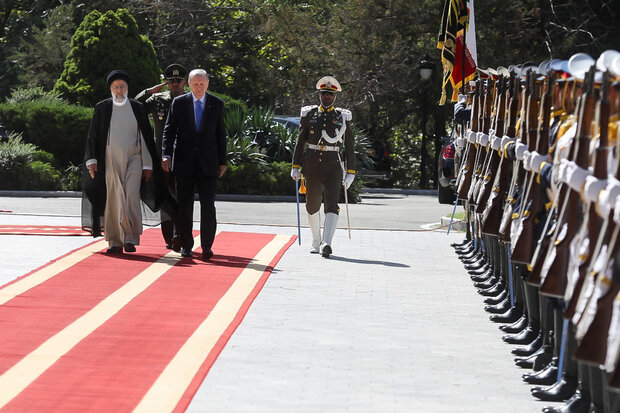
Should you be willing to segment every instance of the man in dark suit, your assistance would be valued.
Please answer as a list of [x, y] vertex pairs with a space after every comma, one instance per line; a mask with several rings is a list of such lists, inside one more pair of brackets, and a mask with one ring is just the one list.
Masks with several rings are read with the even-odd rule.
[[173, 250], [180, 251], [183, 257], [191, 257], [194, 242], [192, 234], [194, 187], [197, 187], [200, 201], [201, 219], [200, 229], [202, 256], [205, 261], [213, 256], [212, 248], [216, 230], [216, 213], [214, 201], [216, 192], [217, 178], [222, 176], [226, 169], [226, 132], [224, 122], [224, 108], [222, 100], [208, 93], [209, 80], [206, 71], [202, 69], [194, 69], [189, 73], [188, 82], [191, 92], [177, 97], [172, 102], [163, 132], [162, 149], [162, 166], [165, 171], [172, 171], [176, 177], [178, 202], [177, 227], [178, 242], [173, 242]]

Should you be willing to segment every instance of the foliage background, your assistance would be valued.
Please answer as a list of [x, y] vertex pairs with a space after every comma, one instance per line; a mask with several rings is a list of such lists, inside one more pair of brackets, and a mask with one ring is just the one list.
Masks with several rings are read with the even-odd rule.
[[[443, 0], [336, 0], [327, 3], [315, 0], [91, 0], [23, 0], [0, 2], [0, 102], [17, 87], [40, 86], [47, 90], [61, 77], [72, 36], [88, 13], [126, 8], [135, 19], [137, 31], [152, 43], [159, 70], [173, 62], [206, 69], [211, 75], [211, 89], [242, 101], [249, 107], [272, 107], [277, 114], [297, 115], [302, 105], [318, 103], [313, 83], [324, 74], [335, 75], [345, 90], [338, 98], [336, 105], [352, 109], [356, 123], [379, 152], [391, 153], [392, 171], [390, 185], [433, 187], [436, 171], [434, 162], [440, 139], [450, 126], [451, 106], [439, 107], [441, 71], [436, 43]], [[604, 49], [620, 49], [620, 2], [587, 0], [518, 0], [507, 2], [476, 0], [475, 4], [479, 66], [483, 68], [530, 62], [538, 63], [549, 58], [567, 59], [576, 52], [585, 52], [596, 58]], [[419, 76], [419, 62], [428, 57], [436, 64], [431, 81], [423, 82]], [[124, 52], [117, 44], [101, 62], [107, 64], [115, 52]], [[134, 88], [129, 92], [135, 95], [140, 89]], [[422, 145], [422, 134], [429, 139]]]

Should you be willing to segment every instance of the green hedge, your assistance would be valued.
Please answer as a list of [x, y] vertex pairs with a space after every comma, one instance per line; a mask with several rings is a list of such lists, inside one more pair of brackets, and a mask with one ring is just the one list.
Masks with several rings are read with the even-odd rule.
[[290, 172], [291, 164], [286, 162], [274, 162], [268, 164], [246, 163], [238, 165], [230, 165], [223, 177], [218, 180], [218, 193], [231, 194], [264, 195], [295, 195], [295, 185], [290, 176]]
[[92, 115], [94, 109], [58, 102], [33, 101], [29, 102], [24, 101], [16, 104], [0, 103], [0, 121], [8, 130], [22, 133], [24, 142], [32, 143], [43, 150], [53, 154], [58, 167], [65, 168], [70, 162], [76, 165], [81, 164], [83, 159], [86, 139]]

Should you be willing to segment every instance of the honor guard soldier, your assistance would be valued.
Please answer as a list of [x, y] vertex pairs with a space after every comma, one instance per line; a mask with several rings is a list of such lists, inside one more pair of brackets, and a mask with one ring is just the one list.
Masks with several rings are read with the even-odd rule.
[[[316, 84], [320, 98], [320, 105], [315, 105], [302, 107], [299, 134], [293, 157], [291, 176], [294, 180], [299, 180], [303, 171], [306, 188], [306, 208], [312, 236], [312, 246], [311, 253], [318, 253], [327, 258], [332, 254], [332, 239], [337, 225], [339, 210], [338, 202], [341, 186], [350, 187], [355, 177], [355, 158], [354, 137], [348, 124], [353, 119], [350, 110], [333, 107], [337, 93], [342, 91], [340, 84], [334, 77], [324, 76]], [[325, 221], [322, 238], [320, 230], [320, 208], [323, 200], [324, 204]], [[344, 146], [344, 161], [346, 161], [346, 170], [340, 152]]]
[[[164, 74], [165, 82], [144, 90], [134, 98], [144, 104], [147, 110], [153, 116], [154, 132], [156, 145], [161, 156], [162, 140], [163, 130], [168, 112], [173, 99], [178, 96], [185, 93], [185, 88], [187, 72], [183, 66], [174, 62], [164, 70]], [[179, 243], [174, 238], [174, 223], [172, 218], [162, 211], [161, 220], [161, 224], [162, 234], [166, 243], [166, 248], [173, 249], [173, 242]], [[166, 173], [166, 179], [173, 193], [176, 193], [175, 189], [174, 178], [168, 173]], [[168, 91], [162, 91], [167, 85]]]

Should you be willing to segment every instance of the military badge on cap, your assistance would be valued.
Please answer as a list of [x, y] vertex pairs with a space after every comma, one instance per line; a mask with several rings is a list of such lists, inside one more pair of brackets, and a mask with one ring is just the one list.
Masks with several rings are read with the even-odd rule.
[[325, 76], [318, 80], [315, 88], [321, 91], [342, 92], [342, 89], [338, 81], [334, 77], [330, 76]]
[[174, 63], [170, 65], [164, 70], [164, 77], [167, 79], [173, 78], [182, 79], [186, 77], [187, 76], [187, 72], [185, 68], [181, 65], [176, 63]]

